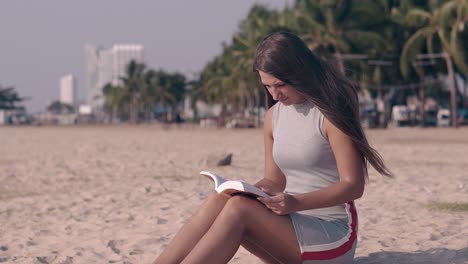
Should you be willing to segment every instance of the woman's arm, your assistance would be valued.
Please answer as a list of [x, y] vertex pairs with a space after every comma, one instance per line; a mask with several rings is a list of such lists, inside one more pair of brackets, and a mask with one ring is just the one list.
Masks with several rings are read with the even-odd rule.
[[362, 166], [361, 157], [356, 147], [350, 138], [325, 118], [324, 123], [325, 135], [328, 139], [335, 157], [340, 178], [340, 182], [329, 186], [320, 190], [296, 195], [291, 195], [279, 192], [267, 192], [273, 197], [269, 198], [257, 198], [262, 202], [270, 209], [274, 212], [280, 215], [284, 215], [292, 212], [312, 209], [330, 207], [360, 198], [363, 194], [365, 181], [364, 171]]
[[340, 182], [317, 191], [295, 195], [296, 204], [294, 210], [297, 211], [318, 208], [330, 207], [360, 198], [363, 194], [365, 182], [365, 178], [361, 155], [359, 153], [357, 148], [349, 136], [345, 134], [339, 129], [324, 117], [324, 129], [325, 135], [328, 139], [335, 157], [336, 162], [340, 179]]
[[274, 161], [272, 152], [273, 148], [272, 122], [273, 106], [265, 113], [264, 124], [264, 146], [265, 158], [264, 178], [257, 182], [254, 186], [260, 187], [275, 192], [280, 192], [284, 191], [286, 184], [286, 179], [284, 175]]

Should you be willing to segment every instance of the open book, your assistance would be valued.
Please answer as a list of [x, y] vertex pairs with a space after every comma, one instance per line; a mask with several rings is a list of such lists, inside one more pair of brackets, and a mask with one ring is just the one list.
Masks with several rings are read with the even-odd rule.
[[215, 185], [215, 189], [218, 193], [222, 193], [230, 195], [240, 194], [244, 194], [248, 196], [255, 197], [261, 196], [262, 197], [271, 197], [260, 189], [248, 183], [238, 180], [226, 180], [220, 176], [207, 171], [201, 171], [200, 174], [205, 176], [213, 181]]

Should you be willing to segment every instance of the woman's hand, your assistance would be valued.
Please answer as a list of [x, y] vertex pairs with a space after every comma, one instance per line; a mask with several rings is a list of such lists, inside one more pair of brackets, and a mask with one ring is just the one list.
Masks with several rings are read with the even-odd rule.
[[263, 188], [260, 189], [271, 196], [270, 198], [260, 197], [256, 198], [268, 208], [275, 213], [279, 215], [286, 215], [292, 212], [295, 212], [297, 207], [298, 203], [294, 196], [288, 194], [283, 192], [271, 192], [270, 190]]

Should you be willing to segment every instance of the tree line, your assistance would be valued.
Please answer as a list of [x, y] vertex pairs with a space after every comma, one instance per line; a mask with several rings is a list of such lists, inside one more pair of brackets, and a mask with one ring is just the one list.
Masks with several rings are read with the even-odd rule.
[[125, 76], [120, 78], [120, 85], [106, 84], [103, 88], [104, 102], [104, 110], [108, 113], [112, 120], [118, 119], [123, 121], [127, 120], [133, 123], [139, 122], [141, 120], [149, 120], [155, 118], [155, 109], [158, 105], [163, 109], [175, 109], [177, 105], [183, 100], [186, 89], [186, 79], [184, 75], [178, 72], [170, 73], [163, 70], [154, 70], [149, 68], [143, 63], [139, 63], [135, 61], [131, 61], [127, 66]]
[[[296, 0], [292, 5], [282, 10], [274, 10], [262, 5], [256, 5], [251, 8], [247, 16], [240, 24], [230, 43], [223, 45], [222, 53], [211, 60], [201, 72], [192, 92], [193, 97], [221, 104], [224, 114], [229, 107], [231, 112], [251, 112], [265, 105], [264, 97], [265, 92], [252, 68], [253, 57], [257, 45], [267, 34], [280, 30], [290, 31], [300, 36], [314, 52], [335, 62], [338, 68], [355, 81], [357, 87], [362, 90], [367, 90], [378, 99], [383, 100], [393, 87], [402, 87], [406, 84], [418, 83], [429, 76], [449, 75], [452, 113], [456, 113], [456, 108], [462, 104], [463, 98], [455, 87], [455, 73], [465, 79], [468, 73], [467, 56], [465, 49], [468, 45], [468, 0], [430, 1], [410, 0], [406, 1], [388, 0]], [[441, 87], [432, 87], [431, 93], [440, 93]], [[422, 58], [421, 54], [433, 54]], [[457, 114], [451, 114], [455, 120]], [[399, 91], [403, 94], [409, 91]]]

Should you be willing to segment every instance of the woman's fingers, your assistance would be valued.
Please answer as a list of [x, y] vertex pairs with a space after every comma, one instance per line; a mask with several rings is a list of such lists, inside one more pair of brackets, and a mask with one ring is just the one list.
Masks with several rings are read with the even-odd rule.
[[278, 203], [284, 200], [284, 194], [282, 193], [278, 194], [277, 195], [270, 198], [270, 202], [273, 203]]
[[264, 204], [267, 205], [275, 205], [280, 204], [284, 202], [284, 194], [282, 193], [278, 193], [278, 194], [269, 198], [262, 197], [258, 197], [257, 200], [258, 200]]
[[263, 203], [268, 204], [275, 204], [280, 203], [284, 201], [284, 195], [280, 194], [269, 198], [258, 197], [257, 199]]
[[265, 206], [270, 209], [273, 210], [281, 209], [284, 208], [284, 203], [265, 203]]
[[271, 196], [274, 196], [275, 194], [275, 193], [268, 189], [263, 187], [260, 187], [261, 190], [267, 194]]
[[270, 210], [279, 215], [284, 215], [290, 213], [288, 212], [292, 212], [292, 208], [291, 199], [288, 194], [282, 193], [277, 193], [277, 194], [269, 198], [260, 197], [256, 198], [261, 202]]
[[286, 207], [285, 209], [285, 204], [280, 202], [278, 203], [267, 203], [267, 202], [263, 204], [270, 210], [276, 214], [280, 215], [284, 215], [287, 214]]

